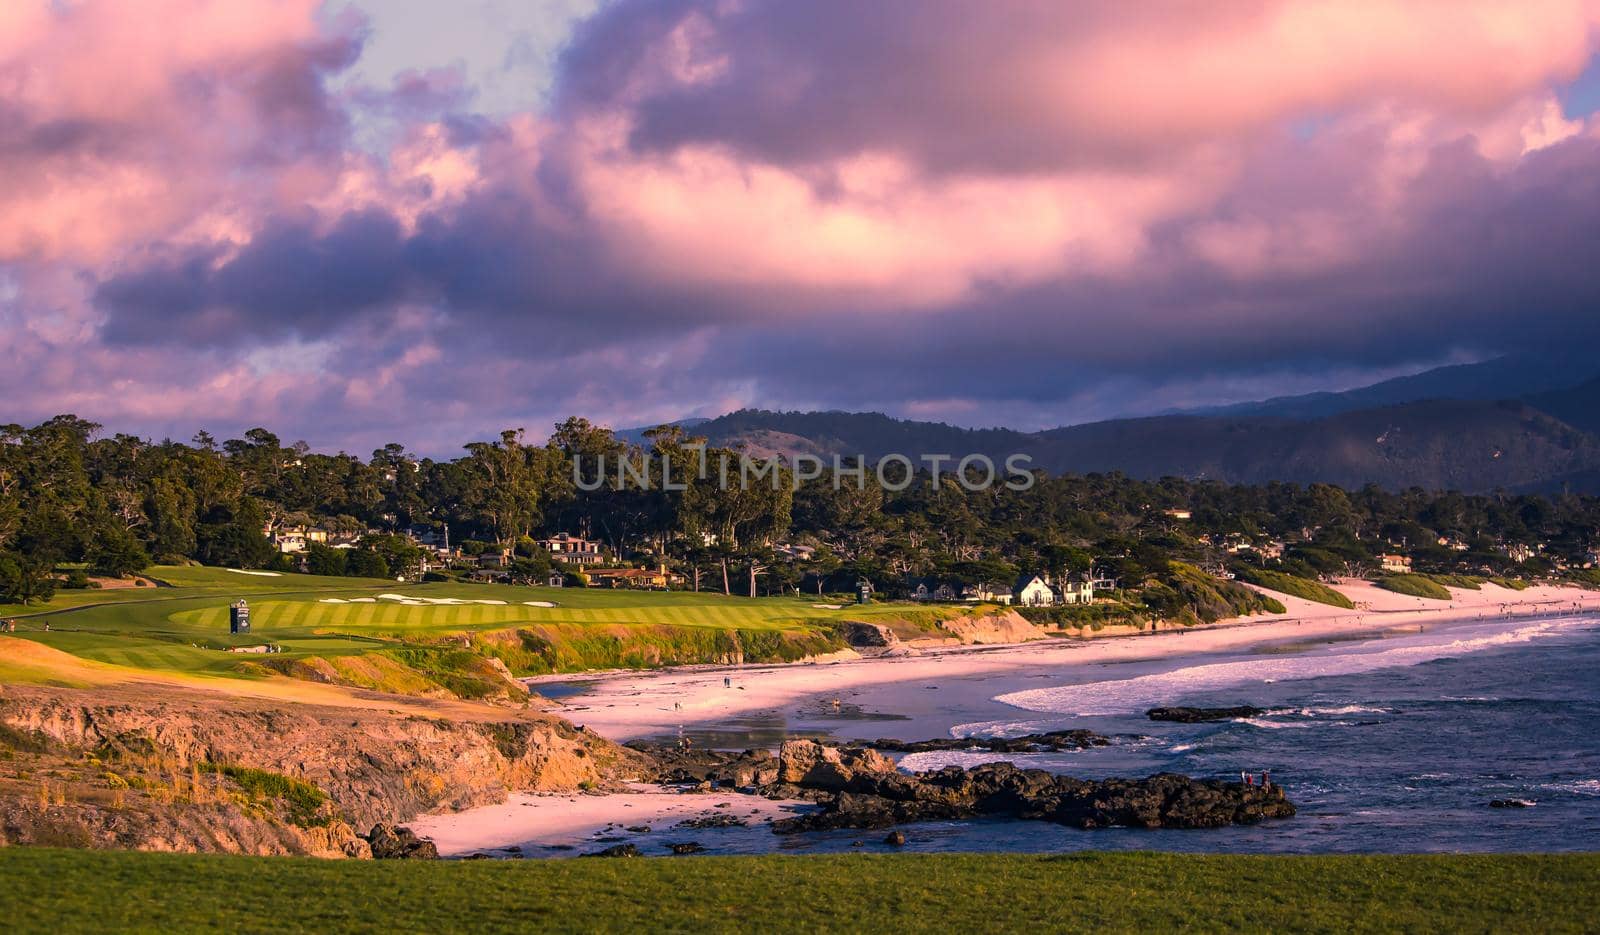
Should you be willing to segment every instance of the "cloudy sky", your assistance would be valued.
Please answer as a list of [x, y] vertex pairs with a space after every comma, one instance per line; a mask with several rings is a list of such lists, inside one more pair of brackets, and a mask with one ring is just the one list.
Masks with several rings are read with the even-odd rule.
[[537, 435], [569, 413], [624, 427], [745, 407], [873, 409], [964, 424], [1036, 428], [1159, 409], [1353, 385], [1431, 365], [1600, 340], [1600, 0], [1242, 0], [1236, 3], [899, 0], [544, 0], [8, 0], [0, 5], [0, 421], [31, 422], [66, 411], [147, 436], [230, 433], [259, 423], [322, 448], [363, 452], [392, 439], [434, 455], [513, 425]]

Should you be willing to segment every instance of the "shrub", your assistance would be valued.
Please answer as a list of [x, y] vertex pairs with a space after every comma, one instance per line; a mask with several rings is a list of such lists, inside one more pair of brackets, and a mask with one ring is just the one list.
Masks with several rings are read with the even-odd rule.
[[1263, 588], [1315, 602], [1348, 609], [1354, 609], [1354, 603], [1342, 593], [1320, 582], [1275, 571], [1244, 565], [1235, 570], [1241, 579]]
[[1439, 600], [1450, 600], [1451, 596], [1448, 590], [1442, 585], [1426, 576], [1414, 574], [1395, 574], [1381, 577], [1375, 583], [1377, 587], [1396, 593], [1423, 598]]

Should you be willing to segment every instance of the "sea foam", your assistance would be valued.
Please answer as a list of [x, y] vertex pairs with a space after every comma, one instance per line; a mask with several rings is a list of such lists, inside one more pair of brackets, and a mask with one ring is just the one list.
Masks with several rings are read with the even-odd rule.
[[[1282, 681], [1361, 673], [1384, 668], [1408, 666], [1558, 635], [1580, 627], [1594, 626], [1592, 618], [1559, 618], [1466, 638], [1446, 632], [1426, 638], [1408, 638], [1403, 646], [1388, 642], [1330, 653], [1267, 657], [1196, 665], [1134, 678], [1018, 691], [998, 696], [995, 700], [1024, 710], [1080, 716], [1125, 715], [1200, 692]], [[1330, 709], [1323, 713], [1347, 713]]]

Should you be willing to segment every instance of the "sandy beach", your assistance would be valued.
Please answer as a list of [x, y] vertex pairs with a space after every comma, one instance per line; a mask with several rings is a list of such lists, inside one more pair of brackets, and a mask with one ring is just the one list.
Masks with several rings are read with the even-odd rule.
[[[443, 857], [489, 852], [501, 857], [519, 854], [532, 857], [598, 850], [625, 837], [645, 849], [656, 844], [662, 849], [673, 843], [694, 841], [711, 843], [733, 836], [768, 833], [766, 823], [810, 806], [806, 803], [781, 802], [730, 791], [702, 793], [665, 790], [658, 786], [638, 784], [631, 791], [605, 795], [514, 793], [503, 803], [456, 813], [423, 816], [408, 824], [417, 833], [434, 841]], [[678, 823], [699, 818], [714, 818], [743, 824], [726, 828], [684, 828]]]
[[[1366, 582], [1344, 582], [1338, 586], [1358, 607], [1352, 611], [1271, 592], [1287, 607], [1284, 614], [1258, 615], [1203, 627], [1082, 639], [1052, 639], [1014, 645], [926, 650], [915, 655], [839, 660], [812, 664], [685, 668], [653, 672], [604, 674], [591, 680], [587, 690], [570, 700], [559, 713], [603, 735], [619, 741], [666, 734], [685, 726], [716, 724], [782, 707], [809, 698], [894, 683], [965, 679], [1017, 670], [1171, 658], [1239, 650], [1260, 644], [1376, 634], [1388, 630], [1497, 617], [1518, 617], [1600, 610], [1600, 591], [1543, 585], [1516, 592], [1487, 583], [1478, 591], [1453, 588], [1450, 602], [1409, 597], [1380, 589]], [[536, 691], [542, 682], [578, 682], [571, 676], [529, 680]]]

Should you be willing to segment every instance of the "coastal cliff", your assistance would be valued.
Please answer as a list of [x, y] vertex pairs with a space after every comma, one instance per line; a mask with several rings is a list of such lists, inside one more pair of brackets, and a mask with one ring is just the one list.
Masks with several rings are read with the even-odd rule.
[[15, 844], [330, 856], [370, 856], [370, 847], [358, 830], [407, 820], [426, 811], [459, 809], [501, 801], [511, 790], [562, 790], [601, 787], [638, 769], [639, 756], [555, 717], [529, 711], [408, 715], [379, 708], [268, 704], [206, 693], [140, 686], [98, 691], [9, 685], [0, 690], [0, 842]]

